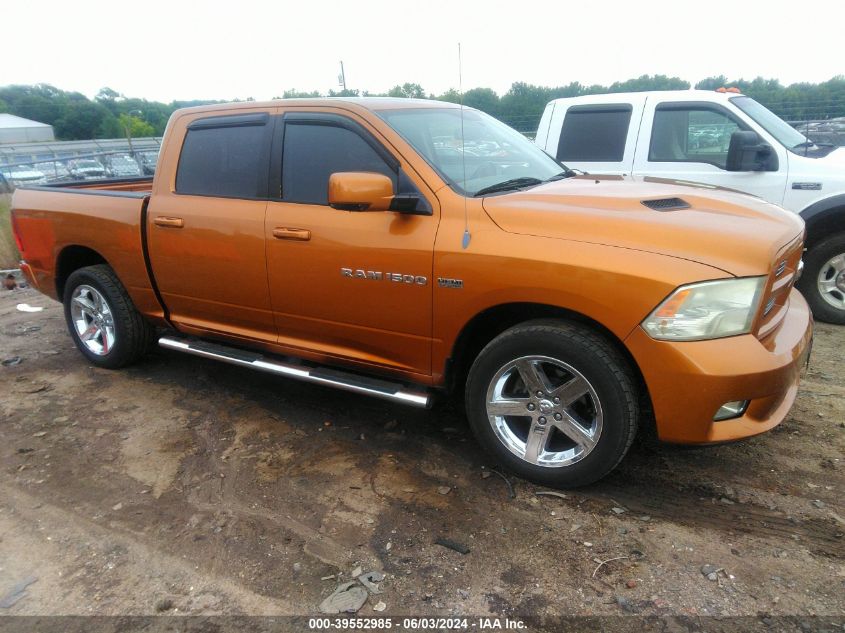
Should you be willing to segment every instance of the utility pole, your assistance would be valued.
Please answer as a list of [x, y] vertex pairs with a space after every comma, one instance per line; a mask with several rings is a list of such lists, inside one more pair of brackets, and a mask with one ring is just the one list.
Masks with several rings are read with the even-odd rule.
[[[129, 151], [131, 157], [137, 162], [137, 160], [133, 146], [132, 141], [130, 126], [130, 120], [124, 124], [124, 127], [128, 143]], [[143, 114], [142, 111], [135, 109], [137, 110], [130, 110], [128, 114], [129, 118], [137, 115], [139, 117]]]
[[340, 73], [338, 77], [339, 84], [342, 88], [345, 93], [346, 89], [346, 82], [343, 62], [341, 59], [340, 64]]

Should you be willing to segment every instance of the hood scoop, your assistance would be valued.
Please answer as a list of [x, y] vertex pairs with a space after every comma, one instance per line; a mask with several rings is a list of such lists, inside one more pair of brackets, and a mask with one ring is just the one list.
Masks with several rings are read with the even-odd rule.
[[653, 210], [660, 211], [670, 211], [691, 208], [691, 205], [682, 199], [675, 197], [670, 198], [666, 198], [647, 200], [642, 200], [641, 204]]

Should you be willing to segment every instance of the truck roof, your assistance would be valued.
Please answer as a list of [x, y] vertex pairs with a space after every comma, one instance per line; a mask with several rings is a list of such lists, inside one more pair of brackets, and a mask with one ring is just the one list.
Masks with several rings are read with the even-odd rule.
[[713, 90], [700, 90], [693, 89], [689, 90], [648, 91], [619, 93], [610, 93], [585, 95], [555, 99], [553, 103], [566, 103], [570, 104], [587, 103], [593, 104], [598, 103], [615, 103], [624, 102], [639, 103], [644, 101], [646, 97], [656, 98], [665, 101], [690, 101], [727, 102], [731, 97], [742, 96], [741, 93], [731, 92], [720, 92]]
[[261, 108], [287, 106], [303, 106], [308, 107], [321, 106], [354, 105], [371, 111], [414, 108], [460, 108], [459, 104], [449, 102], [427, 99], [419, 99], [392, 97], [323, 97], [321, 98], [309, 98], [281, 99], [266, 101], [250, 101], [194, 106], [177, 110], [175, 114], [202, 112], [227, 111], [242, 109]]

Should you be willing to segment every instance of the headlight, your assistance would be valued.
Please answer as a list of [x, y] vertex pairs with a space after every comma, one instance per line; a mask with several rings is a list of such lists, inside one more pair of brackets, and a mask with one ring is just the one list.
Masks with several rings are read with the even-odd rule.
[[642, 324], [647, 333], [654, 339], [663, 340], [688, 341], [711, 339], [749, 333], [758, 309], [766, 280], [764, 276], [703, 282], [681, 286], [662, 302]]

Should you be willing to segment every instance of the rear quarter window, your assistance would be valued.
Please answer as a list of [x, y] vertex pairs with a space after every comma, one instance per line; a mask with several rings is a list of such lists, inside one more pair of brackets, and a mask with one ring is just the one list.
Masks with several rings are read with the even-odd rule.
[[557, 159], [564, 162], [622, 162], [632, 113], [632, 106], [625, 104], [619, 105], [585, 106], [572, 106], [566, 113], [559, 141]]
[[182, 194], [243, 198], [266, 197], [266, 182], [268, 166], [265, 153], [267, 138], [265, 123], [241, 124], [226, 122], [222, 116], [217, 128], [214, 123], [194, 127], [192, 123], [187, 131], [180, 156], [176, 179], [176, 192]]

